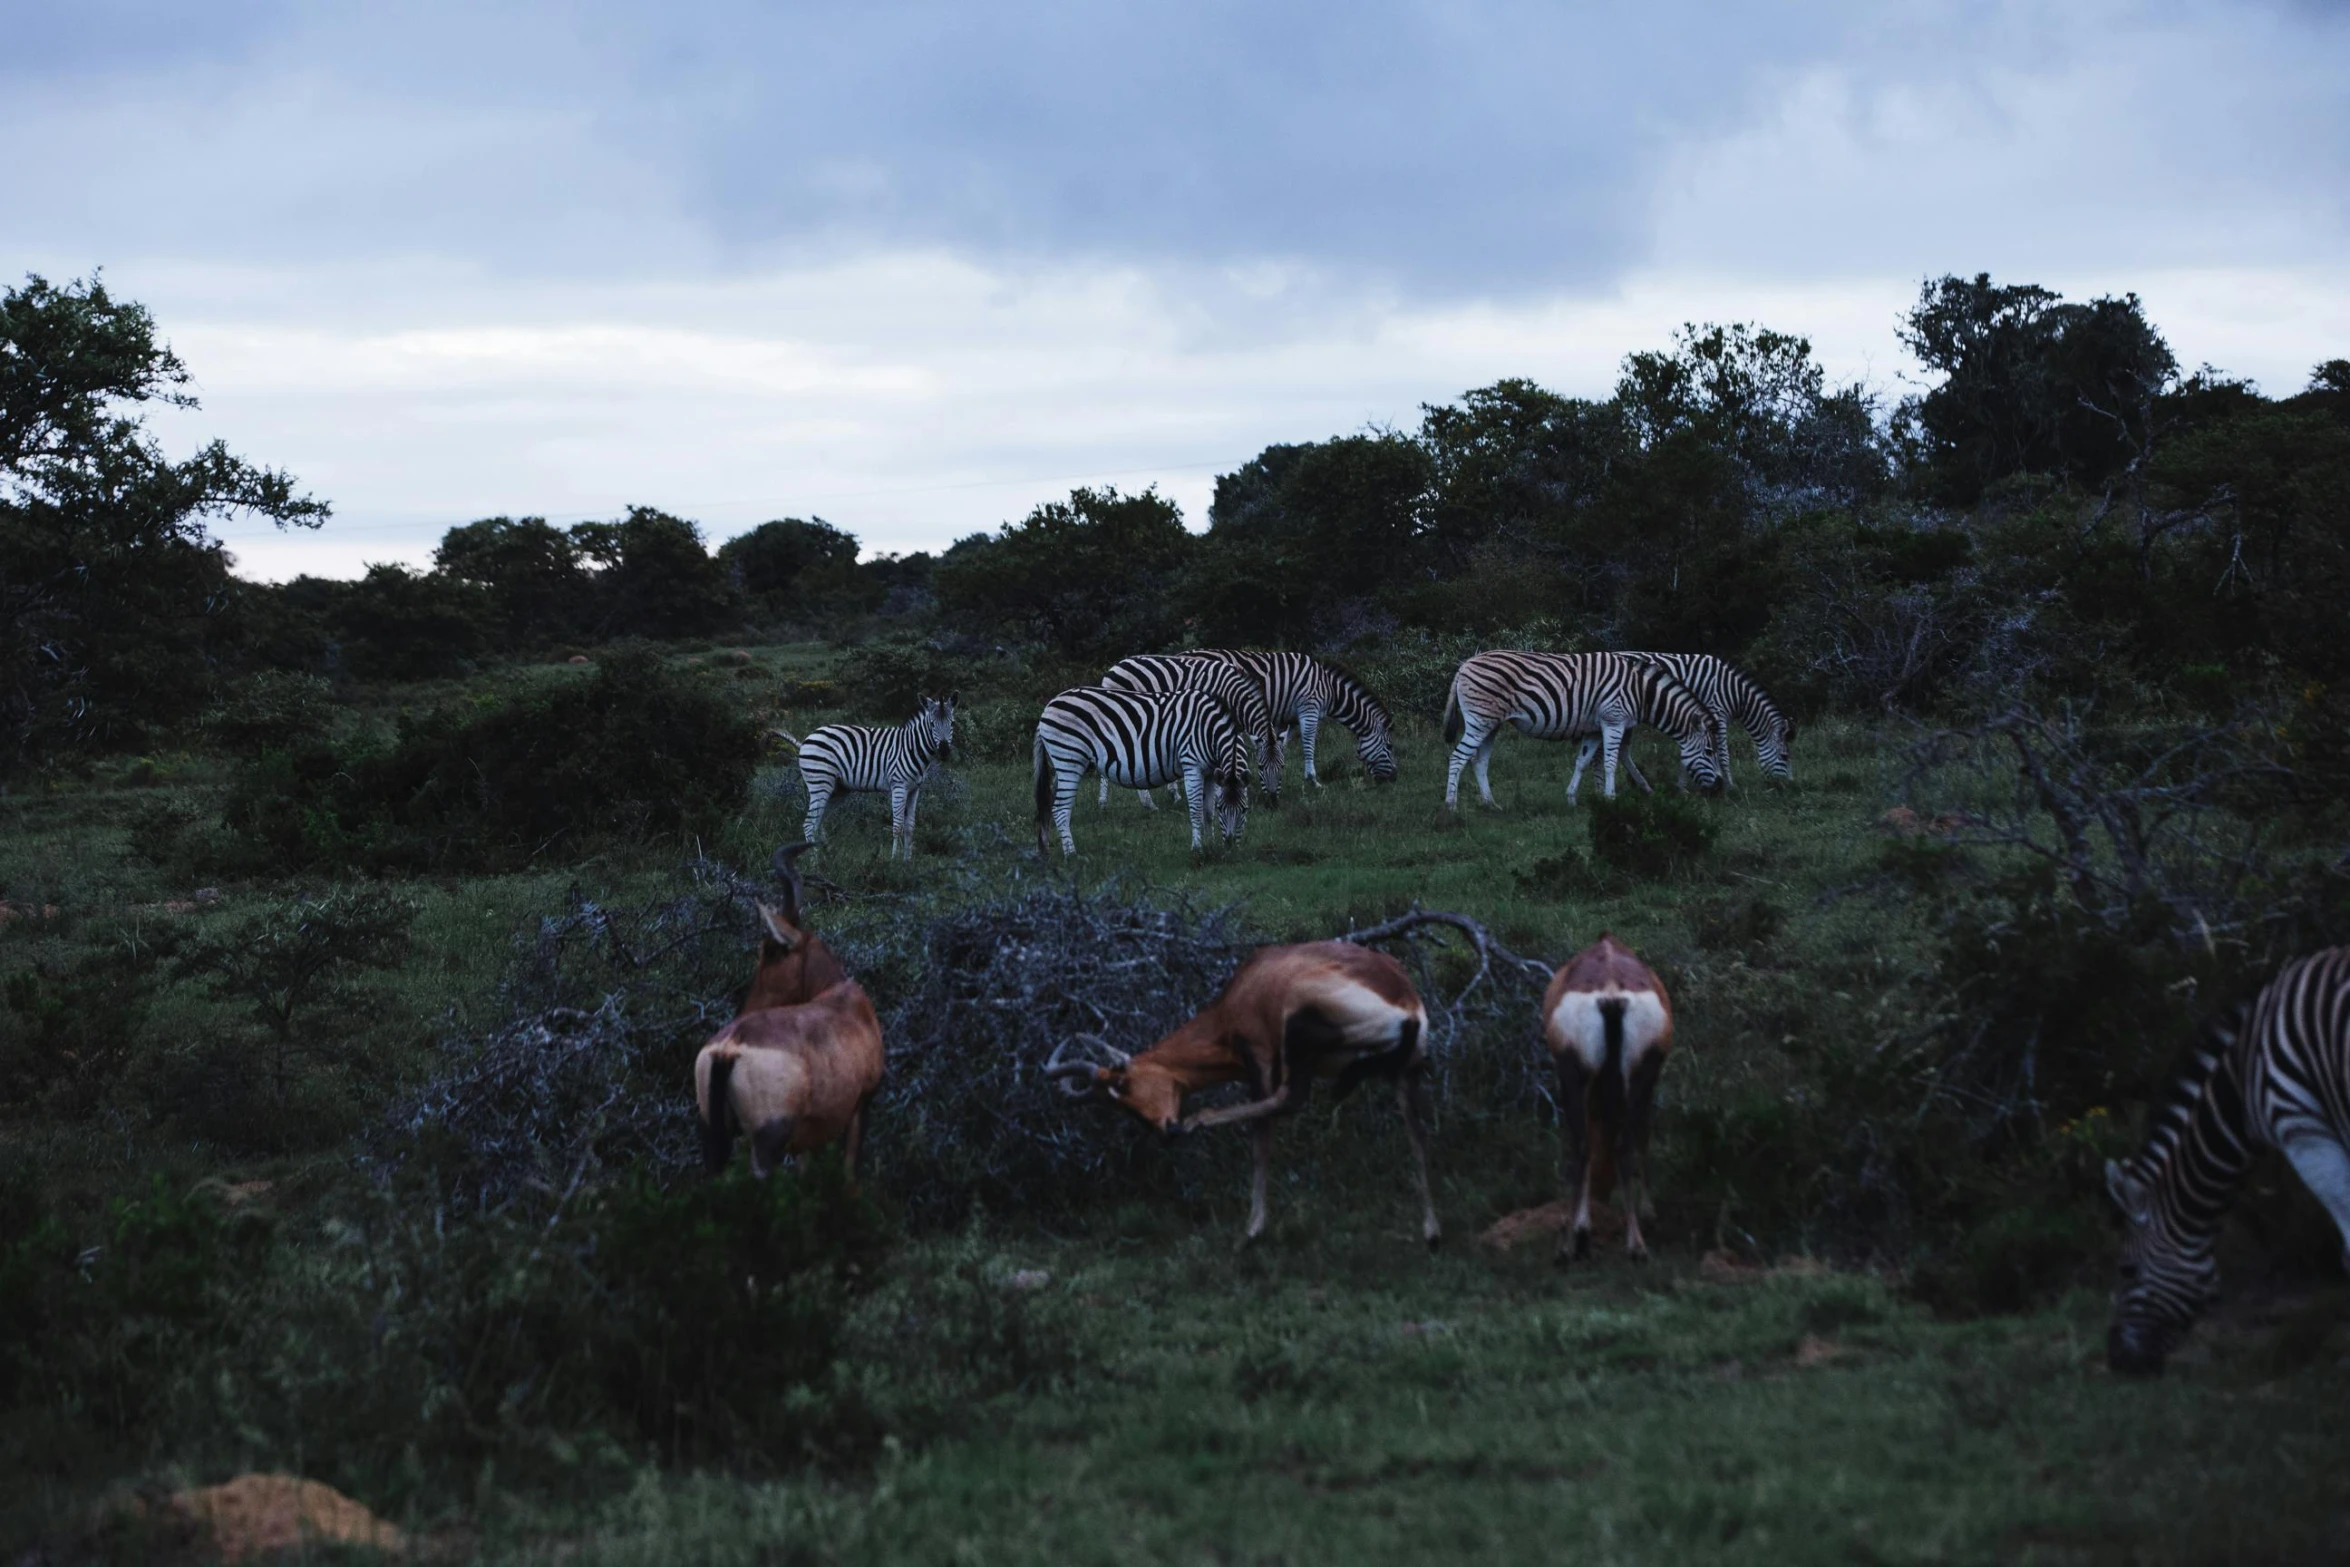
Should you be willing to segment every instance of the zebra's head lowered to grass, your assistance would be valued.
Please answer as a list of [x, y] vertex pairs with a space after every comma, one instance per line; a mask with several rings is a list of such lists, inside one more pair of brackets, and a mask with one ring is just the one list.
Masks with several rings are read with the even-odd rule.
[[1355, 734], [1358, 755], [1375, 784], [1394, 782], [1398, 772], [1391, 739], [1392, 722], [1386, 707], [1348, 671], [1326, 664], [1330, 673], [1332, 714]]
[[2129, 1161], [2106, 1164], [2106, 1186], [2126, 1225], [2108, 1340], [2108, 1361], [2113, 1370], [2134, 1374], [2156, 1374], [2218, 1290], [2216, 1242], [2226, 1208], [2250, 1160], [2242, 1093], [2226, 1058], [2238, 1024], [2212, 1030], [2183, 1067], [2151, 1118], [2147, 1147]]

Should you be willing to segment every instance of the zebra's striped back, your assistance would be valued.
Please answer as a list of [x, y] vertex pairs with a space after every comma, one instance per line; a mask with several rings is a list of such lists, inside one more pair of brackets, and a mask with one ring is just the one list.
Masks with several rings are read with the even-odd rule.
[[2128, 1162], [2106, 1166], [2108, 1189], [2128, 1223], [2108, 1344], [2109, 1361], [2119, 1371], [2155, 1371], [2217, 1291], [2216, 1242], [2227, 1210], [2259, 1148], [2278, 1147], [2333, 1215], [2350, 1254], [2350, 948], [2337, 947], [2289, 963], [2228, 1025], [2215, 1029], [2177, 1073], [2151, 1116], [2146, 1147]]
[[1200, 651], [1196, 656], [1232, 664], [1255, 675], [1264, 690], [1273, 725], [1282, 732], [1293, 722], [1303, 726], [1332, 716], [1354, 733], [1359, 756], [1375, 781], [1390, 782], [1396, 775], [1390, 715], [1381, 703], [1350, 673], [1325, 661], [1298, 652], [1212, 649]]
[[1257, 756], [1259, 787], [1270, 800], [1279, 797], [1283, 757], [1280, 733], [1275, 728], [1262, 683], [1253, 673], [1235, 664], [1201, 656], [1143, 654], [1126, 657], [1105, 673], [1100, 684], [1107, 689], [1160, 693], [1182, 690], [1200, 690], [1222, 703], [1253, 744]]
[[953, 699], [925, 699], [917, 715], [895, 729], [841, 724], [821, 726], [799, 744], [799, 767], [812, 795], [820, 792], [890, 791], [924, 776], [952, 747]]
[[1197, 689], [1147, 693], [1078, 686], [1059, 693], [1044, 706], [1034, 741], [1034, 771], [1039, 847], [1043, 848], [1048, 822], [1059, 831], [1065, 852], [1072, 849], [1068, 817], [1077, 779], [1096, 769], [1120, 786], [1146, 790], [1196, 777], [1201, 790], [1191, 798], [1195, 847], [1210, 794], [1226, 840], [1237, 837], [1244, 826], [1249, 762], [1248, 740], [1220, 701]]
[[1794, 722], [1778, 709], [1757, 682], [1729, 662], [1710, 654], [1636, 652], [1625, 655], [1661, 668], [1694, 692], [1710, 709], [1724, 729], [1724, 746], [1719, 758], [1726, 779], [1728, 773], [1727, 726], [1734, 721], [1748, 733], [1756, 746], [1758, 759], [1767, 773], [1784, 780], [1792, 777], [1790, 750], [1795, 734]]
[[1569, 739], [1598, 734], [1604, 726], [1646, 723], [1672, 736], [1679, 745], [1684, 767], [1701, 788], [1715, 788], [1720, 776], [1714, 758], [1720, 727], [1700, 697], [1660, 668], [1625, 655], [1610, 653], [1554, 654], [1526, 651], [1488, 651], [1471, 656], [1456, 671], [1448, 713], [1447, 739], [1458, 739], [1463, 722], [1473, 717], [1488, 729], [1510, 722], [1537, 739]]

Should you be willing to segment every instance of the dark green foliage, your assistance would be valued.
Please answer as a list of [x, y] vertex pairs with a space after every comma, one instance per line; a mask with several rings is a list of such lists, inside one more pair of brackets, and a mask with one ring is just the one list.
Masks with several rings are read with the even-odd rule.
[[156, 953], [152, 947], [104, 946], [69, 960], [42, 962], [8, 972], [0, 982], [0, 1107], [35, 1110], [48, 1115], [75, 1119], [90, 1114], [104, 1101], [116, 1077], [134, 1056], [153, 995]]
[[352, 676], [372, 680], [413, 680], [452, 676], [469, 670], [488, 649], [491, 603], [485, 589], [468, 581], [393, 564], [377, 564], [338, 595], [333, 622], [340, 635], [342, 665]]
[[535, 516], [516, 519], [500, 516], [448, 529], [434, 555], [435, 573], [486, 590], [500, 645], [510, 650], [540, 646], [585, 632], [593, 619], [593, 586], [587, 573], [576, 531], [569, 535]]
[[227, 612], [232, 600], [226, 553], [206, 532], [208, 519], [247, 512], [287, 525], [316, 526], [327, 517], [326, 504], [299, 495], [290, 476], [245, 464], [217, 441], [175, 463], [147, 436], [135, 410], [143, 403], [192, 408], [187, 369], [157, 338], [145, 309], [113, 298], [99, 281], [56, 286], [36, 276], [0, 293], [0, 769], [48, 757], [72, 745], [132, 746], [204, 706], [215, 658], [233, 642]]
[[265, 753], [239, 776], [225, 819], [254, 851], [281, 865], [439, 866], [521, 864], [553, 847], [694, 831], [712, 825], [741, 804], [761, 751], [758, 728], [706, 681], [670, 668], [648, 650], [609, 648], [591, 674], [531, 682], [490, 710], [404, 718], [397, 739], [383, 749], [348, 752], [326, 744]]
[[1628, 790], [1613, 800], [1595, 794], [1588, 802], [1590, 848], [1595, 862], [1631, 878], [1656, 879], [1688, 870], [1710, 852], [1720, 826], [1707, 806], [1668, 791], [1648, 794]]
[[706, 551], [698, 525], [651, 508], [632, 506], [620, 522], [579, 524], [571, 531], [581, 555], [601, 569], [596, 577], [597, 629], [602, 636], [665, 638], [713, 635], [733, 628], [740, 618], [741, 604], [718, 561]]
[[802, 624], [845, 609], [878, 607], [882, 593], [868, 591], [881, 585], [863, 580], [857, 570], [858, 542], [854, 536], [822, 520], [788, 518], [764, 523], [725, 542], [716, 553], [720, 565], [753, 609], [766, 618]]
[[271, 750], [282, 750], [326, 738], [338, 715], [329, 683], [317, 677], [266, 668], [232, 686], [203, 719], [205, 737], [233, 754], [249, 757]]
[[1965, 504], [1999, 481], [2021, 474], [2057, 475], [2089, 487], [2104, 485], [2145, 452], [2153, 432], [2155, 401], [2174, 375], [2177, 363], [2134, 294], [2075, 305], [2036, 285], [1997, 285], [1982, 273], [1970, 280], [1949, 276], [1925, 284], [1903, 327], [1903, 343], [1944, 382], [1904, 406], [1941, 495]]
[[1749, 951], [1770, 943], [1786, 925], [1786, 912], [1777, 904], [1760, 896], [1724, 900], [1700, 906], [1695, 913], [1695, 934], [1700, 946], [1710, 950]]
[[993, 535], [975, 535], [958, 543], [937, 564], [933, 580], [943, 612], [974, 629], [1035, 639], [1066, 656], [1110, 661], [1127, 654], [1171, 645], [1180, 628], [1170, 590], [1193, 545], [1175, 505], [1152, 489], [1130, 497], [1106, 488], [1075, 490], [1066, 502], [1048, 502]]

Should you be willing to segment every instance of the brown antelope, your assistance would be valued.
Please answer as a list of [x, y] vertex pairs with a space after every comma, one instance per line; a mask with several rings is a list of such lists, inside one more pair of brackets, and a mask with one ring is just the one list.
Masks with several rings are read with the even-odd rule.
[[[1332, 941], [1260, 949], [1241, 965], [1214, 1003], [1140, 1055], [1128, 1056], [1090, 1035], [1077, 1036], [1055, 1051], [1044, 1072], [1075, 1098], [1105, 1098], [1169, 1134], [1229, 1124], [1249, 1123], [1254, 1147], [1254, 1180], [1246, 1240], [1255, 1241], [1265, 1228], [1273, 1117], [1304, 1108], [1316, 1077], [1335, 1077], [1334, 1098], [1342, 1100], [1367, 1075], [1393, 1077], [1416, 1163], [1423, 1206], [1423, 1238], [1432, 1247], [1442, 1239], [1430, 1189], [1418, 1090], [1425, 1071], [1426, 1010], [1400, 963], [1365, 947]], [[1243, 1082], [1254, 1097], [1247, 1103], [1181, 1116], [1183, 1096], [1226, 1082]], [[1109, 1056], [1108, 1065], [1067, 1059], [1078, 1044]]]
[[1560, 1112], [1566, 1137], [1564, 1186], [1575, 1207], [1571, 1228], [1561, 1231], [1560, 1260], [1586, 1258], [1590, 1252], [1592, 1200], [1606, 1200], [1620, 1172], [1626, 1205], [1628, 1252], [1637, 1260], [1648, 1255], [1638, 1220], [1647, 1200], [1645, 1160], [1655, 1089], [1672, 1042], [1672, 1007], [1655, 972], [1611, 935], [1605, 935], [1556, 971], [1543, 1002], [1544, 1035], [1558, 1074]]
[[884, 1048], [878, 1020], [869, 999], [824, 942], [801, 923], [801, 880], [792, 861], [809, 847], [803, 843], [777, 851], [774, 866], [786, 885], [783, 909], [757, 905], [764, 929], [755, 974], [737, 1016], [705, 1045], [696, 1059], [695, 1083], [707, 1167], [713, 1175], [725, 1167], [737, 1128], [749, 1133], [753, 1173], [765, 1177], [785, 1154], [805, 1153], [842, 1139], [845, 1171], [853, 1185], [866, 1107], [884, 1072]]

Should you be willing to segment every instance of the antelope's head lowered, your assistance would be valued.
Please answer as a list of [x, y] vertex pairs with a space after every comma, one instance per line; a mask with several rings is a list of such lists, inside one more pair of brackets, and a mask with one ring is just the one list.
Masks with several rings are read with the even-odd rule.
[[[1121, 1106], [1164, 1134], [1179, 1132], [1183, 1097], [1188, 1085], [1176, 1071], [1146, 1052], [1140, 1059], [1118, 1050], [1094, 1035], [1075, 1035], [1055, 1051], [1043, 1071], [1070, 1098], [1101, 1100]], [[1082, 1059], [1079, 1052], [1096, 1059]]]
[[848, 978], [847, 971], [825, 943], [801, 922], [802, 881], [793, 861], [810, 846], [804, 842], [777, 850], [772, 866], [784, 889], [781, 907], [757, 904], [762, 926], [756, 970], [738, 1014], [769, 1008], [801, 1005]]

